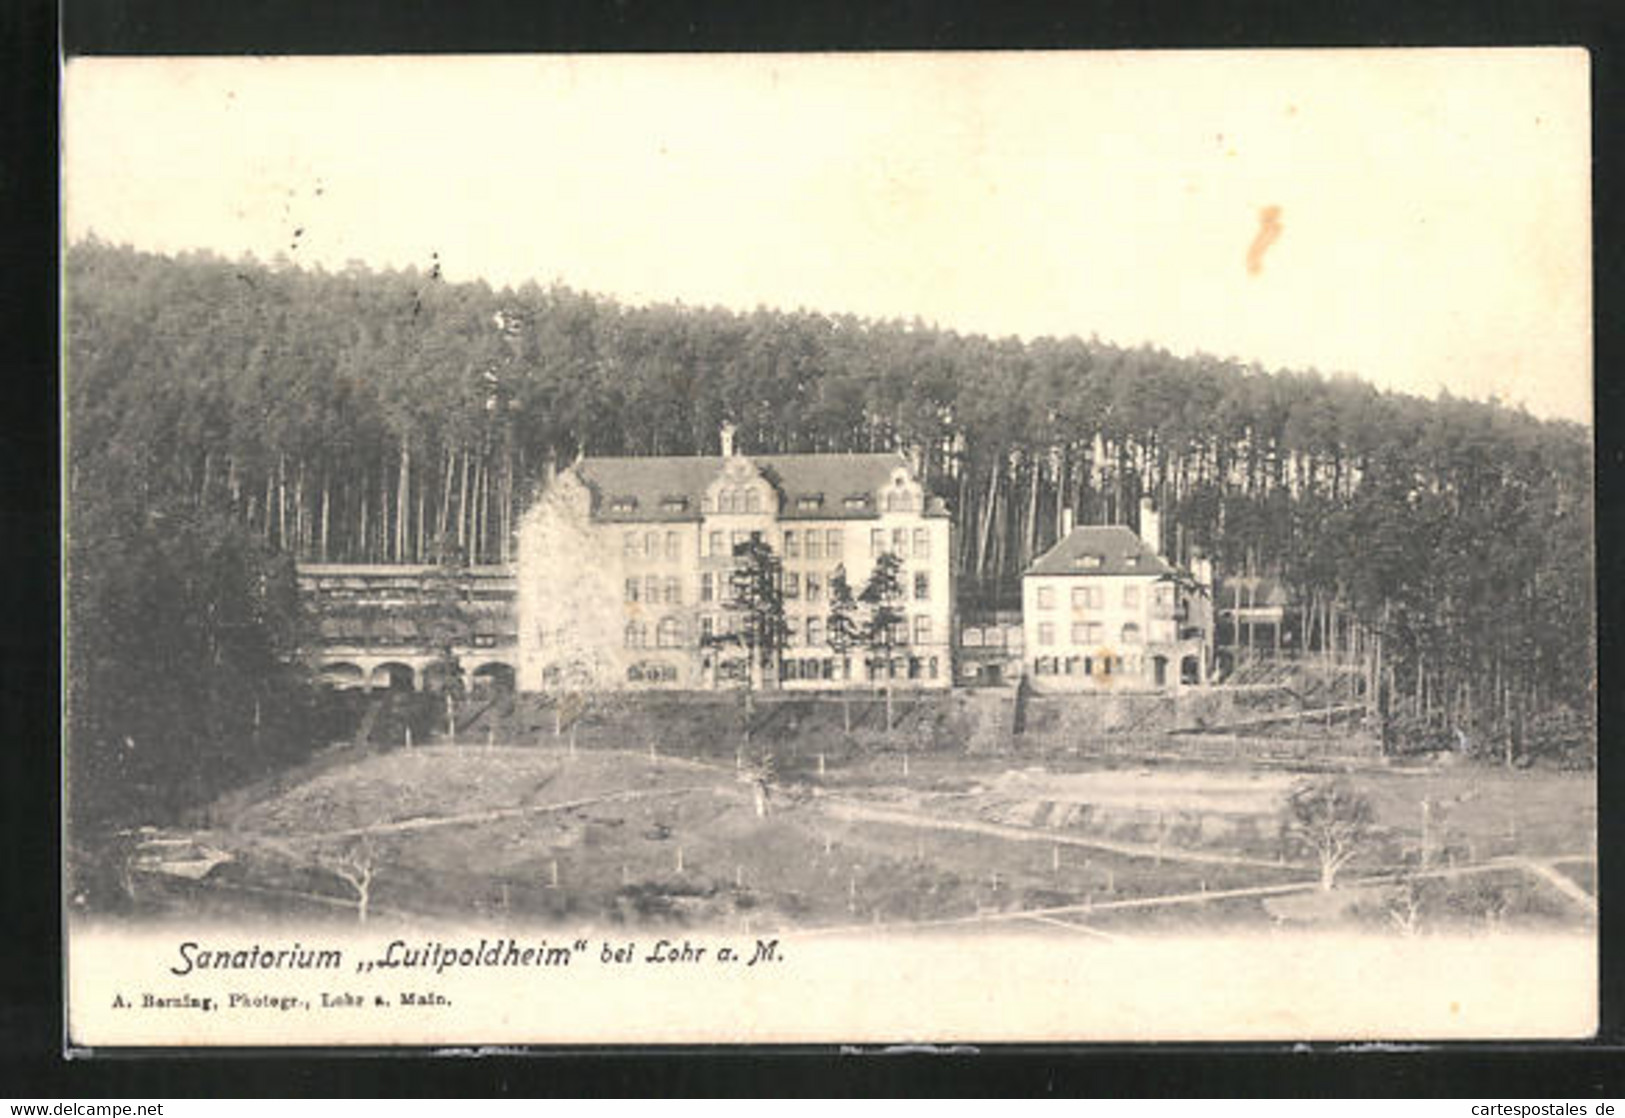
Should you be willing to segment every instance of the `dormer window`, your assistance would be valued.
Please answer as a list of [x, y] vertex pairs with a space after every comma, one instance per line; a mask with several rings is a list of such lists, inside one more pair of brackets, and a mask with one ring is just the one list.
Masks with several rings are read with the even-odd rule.
[[1140, 557], [1136, 555], [1126, 556], [1124, 561], [1126, 566], [1130, 568], [1135, 568], [1139, 566], [1140, 562]]
[[611, 504], [612, 511], [619, 513], [628, 513], [636, 511], [637, 506], [637, 502], [636, 498], [628, 496], [620, 496], [613, 498]]
[[823, 494], [809, 494], [798, 497], [797, 508], [802, 511], [815, 511], [821, 508], [823, 504]]
[[1075, 561], [1076, 568], [1087, 570], [1092, 569], [1098, 569], [1102, 567], [1104, 560], [1103, 556], [1096, 554], [1087, 554], [1079, 556]]
[[845, 497], [844, 502], [845, 507], [850, 510], [859, 510], [867, 508], [870, 500], [866, 494], [850, 494]]
[[688, 506], [688, 501], [686, 497], [670, 495], [663, 497], [661, 506], [664, 511], [671, 512], [682, 512], [686, 510]]

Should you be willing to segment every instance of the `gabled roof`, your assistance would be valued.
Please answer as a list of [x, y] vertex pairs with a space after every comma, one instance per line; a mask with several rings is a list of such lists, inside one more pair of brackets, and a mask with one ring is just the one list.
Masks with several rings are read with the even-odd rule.
[[[719, 456], [688, 457], [608, 457], [583, 459], [572, 468], [595, 493], [594, 518], [609, 521], [644, 522], [694, 521], [700, 519], [703, 493], [720, 475], [727, 460]], [[906, 458], [897, 453], [744, 455], [784, 496], [776, 516], [786, 520], [873, 519], [881, 515], [875, 497], [899, 467], [908, 469]], [[927, 497], [927, 516], [947, 516], [940, 500]], [[848, 507], [847, 497], [867, 497], [861, 507]], [[675, 497], [684, 500], [681, 510], [670, 504]], [[631, 508], [615, 508], [616, 503], [629, 501]]]
[[[1094, 576], [1143, 575], [1160, 576], [1174, 574], [1173, 569], [1130, 529], [1120, 526], [1080, 526], [1034, 561], [1024, 574], [1052, 576], [1061, 575]], [[1092, 565], [1089, 557], [1098, 558], [1098, 565]]]

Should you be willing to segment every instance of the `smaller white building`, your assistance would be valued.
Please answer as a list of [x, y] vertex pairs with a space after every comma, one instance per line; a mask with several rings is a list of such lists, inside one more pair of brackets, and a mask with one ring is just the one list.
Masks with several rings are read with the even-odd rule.
[[1069, 529], [1058, 543], [1035, 560], [1023, 577], [1024, 672], [1033, 689], [1040, 692], [1104, 690], [1170, 690], [1207, 681], [1212, 630], [1209, 568], [1204, 561], [1192, 575], [1181, 574], [1160, 555], [1158, 518], [1146, 502], [1141, 509], [1142, 538], [1126, 526], [1092, 526]]

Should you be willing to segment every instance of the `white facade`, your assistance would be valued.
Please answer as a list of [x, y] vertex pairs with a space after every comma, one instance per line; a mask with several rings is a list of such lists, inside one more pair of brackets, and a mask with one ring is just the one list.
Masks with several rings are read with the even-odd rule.
[[[951, 520], [899, 455], [727, 456], [716, 458], [658, 459], [587, 459], [561, 474], [528, 513], [520, 530], [518, 672], [519, 689], [714, 689], [736, 685], [730, 673], [743, 654], [707, 642], [740, 622], [727, 605], [734, 546], [755, 535], [768, 543], [783, 563], [785, 614], [791, 632], [777, 664], [766, 670], [765, 686], [797, 691], [869, 686], [887, 680], [900, 687], [949, 687], [953, 678], [950, 658], [953, 608]], [[899, 555], [904, 596], [894, 605], [906, 618], [890, 665], [868, 664], [862, 650], [840, 658], [828, 644], [829, 585], [838, 567], [858, 595], [883, 551]]]
[[1182, 581], [1147, 541], [1122, 526], [1076, 528], [1035, 562], [1023, 579], [1024, 671], [1036, 691], [1137, 690], [1176, 689], [1184, 682], [1206, 681], [1211, 634], [1210, 609], [1188, 579]]

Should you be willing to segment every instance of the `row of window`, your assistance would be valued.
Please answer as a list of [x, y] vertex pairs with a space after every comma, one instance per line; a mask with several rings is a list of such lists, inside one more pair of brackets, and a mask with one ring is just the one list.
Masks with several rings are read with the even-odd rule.
[[633, 530], [623, 533], [623, 557], [630, 559], [657, 559], [663, 554], [665, 559], [674, 561], [680, 558], [681, 548], [680, 534], [675, 531], [658, 532], [650, 531], [641, 534]]
[[668, 683], [677, 681], [678, 671], [675, 665], [651, 662], [631, 665], [627, 668], [626, 675], [628, 682]]
[[1003, 627], [994, 625], [985, 627], [966, 626], [962, 631], [961, 642], [964, 647], [987, 647], [994, 648], [1007, 646], [1019, 649], [1023, 642], [1022, 630], [1018, 627]]
[[[850, 680], [853, 676], [851, 659], [839, 661], [831, 658], [781, 660], [778, 677], [783, 681], [829, 681]], [[885, 662], [872, 660], [866, 664], [865, 674], [871, 683], [886, 679], [938, 679], [940, 670], [939, 657], [900, 657]], [[678, 681], [679, 673], [677, 666], [668, 663], [644, 662], [631, 665], [625, 670], [628, 683], [672, 683]], [[549, 668], [552, 675], [548, 682], [556, 684], [562, 679], [557, 667]], [[724, 675], [738, 675], [737, 665], [730, 664], [735, 670]]]
[[[650, 575], [641, 579], [634, 577], [625, 580], [624, 600], [628, 603], [682, 605], [682, 593], [679, 579], [674, 576], [662, 577]], [[801, 600], [804, 594], [806, 602], [822, 602], [828, 584], [822, 574], [811, 572], [788, 571], [783, 573], [782, 592], [786, 600]], [[728, 593], [728, 581], [725, 574], [705, 572], [700, 575], [699, 599], [702, 604], [724, 600]], [[932, 592], [929, 572], [915, 572], [912, 579], [913, 598], [917, 601], [928, 601]], [[835, 575], [832, 570], [827, 578], [832, 581]]]
[[763, 511], [764, 500], [763, 491], [757, 485], [741, 488], [727, 487], [718, 491], [715, 511], [723, 513], [754, 513]]
[[[1063, 658], [1048, 656], [1034, 659], [1034, 674], [1042, 676], [1062, 675], [1106, 678], [1125, 674], [1125, 662], [1123, 656], [1076, 656]], [[1129, 672], [1138, 672], [1139, 661], [1134, 657], [1129, 660]]]
[[642, 579], [634, 577], [625, 579], [624, 599], [629, 603], [639, 603], [677, 605], [682, 603], [681, 581], [675, 576], [662, 577], [654, 575], [649, 575]]
[[[659, 621], [654, 630], [655, 643], [652, 647], [665, 648], [679, 648], [683, 646], [683, 631], [680, 621], [672, 616]], [[649, 642], [650, 630], [646, 622], [634, 621], [627, 624], [624, 634], [625, 647], [636, 649], [650, 647]]]
[[[786, 623], [785, 647], [823, 647], [826, 637], [826, 625], [822, 618], [806, 618], [804, 630], [799, 619], [787, 618]], [[893, 644], [908, 645], [911, 637], [915, 645], [930, 644], [933, 638], [933, 627], [930, 617], [916, 616], [911, 621], [898, 622], [892, 633]], [[739, 621], [732, 613], [719, 616], [704, 616], [700, 618], [700, 641], [707, 642], [729, 636], [737, 631]], [[679, 648], [685, 645], [683, 627], [679, 617], [666, 617], [653, 627], [654, 648]], [[624, 630], [624, 647], [637, 649], [650, 647], [651, 629], [647, 622], [635, 620], [627, 623]]]
[[[853, 676], [852, 659], [815, 658], [783, 659], [780, 665], [780, 680], [785, 681], [828, 681], [851, 680]], [[865, 665], [865, 673], [869, 683], [885, 679], [938, 679], [940, 670], [939, 657], [900, 657], [885, 661], [870, 658]]]
[[[781, 536], [781, 555], [787, 559], [840, 559], [844, 550], [844, 529], [786, 529]], [[870, 553], [873, 558], [889, 551], [901, 558], [928, 559], [931, 548], [929, 528], [871, 529]], [[674, 561], [681, 557], [681, 535], [676, 531], [623, 532], [623, 557], [627, 559], [664, 559]], [[705, 555], [711, 557], [728, 557], [749, 540], [761, 538], [761, 531], [711, 529], [704, 536]]]
[[[1075, 609], [1103, 609], [1105, 604], [1105, 587], [1098, 585], [1088, 586], [1076, 586], [1071, 589], [1071, 604]], [[1152, 587], [1152, 602], [1159, 606], [1172, 606], [1174, 602], [1174, 589], [1171, 585], [1161, 584]], [[1127, 584], [1122, 587], [1121, 603], [1124, 608], [1137, 608], [1142, 604], [1139, 584]], [[1056, 603], [1055, 587], [1049, 586], [1039, 586], [1037, 593], [1037, 606], [1041, 609], [1052, 609]]]
[[[870, 529], [870, 554], [873, 559], [889, 551], [901, 559], [928, 559], [930, 555], [930, 531], [926, 528], [921, 527], [916, 529], [896, 528], [890, 530], [889, 537], [886, 529], [878, 528]], [[909, 544], [912, 538], [912, 550]]]
[[[1104, 627], [1100, 622], [1078, 622], [1071, 626], [1071, 644], [1076, 645], [1099, 644], [1105, 638]], [[1121, 644], [1141, 644], [1141, 629], [1136, 623], [1130, 622], [1122, 626], [1119, 635]], [[1038, 645], [1043, 646], [1053, 646], [1056, 642], [1056, 629], [1054, 623], [1043, 622], [1038, 625]]]
[[801, 558], [804, 552], [806, 559], [841, 558], [844, 547], [844, 529], [839, 528], [825, 529], [809, 528], [805, 529], [786, 529], [782, 535], [782, 555], [787, 559]]

